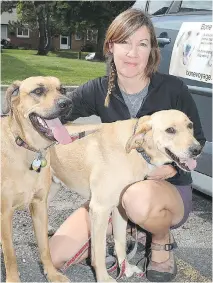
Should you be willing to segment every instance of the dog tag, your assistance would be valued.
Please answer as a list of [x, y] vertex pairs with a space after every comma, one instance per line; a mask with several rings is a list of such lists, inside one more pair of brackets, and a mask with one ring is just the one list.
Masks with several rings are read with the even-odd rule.
[[42, 157], [41, 156], [40, 162], [41, 160], [41, 167], [45, 167], [47, 164], [47, 162], [46, 158]]
[[41, 167], [41, 160], [39, 159], [34, 159], [32, 163], [32, 168], [35, 172], [36, 171]]
[[46, 166], [47, 165], [47, 161], [45, 157], [43, 156], [42, 152], [39, 152], [38, 155], [37, 160], [38, 158], [41, 162], [41, 166], [42, 168]]

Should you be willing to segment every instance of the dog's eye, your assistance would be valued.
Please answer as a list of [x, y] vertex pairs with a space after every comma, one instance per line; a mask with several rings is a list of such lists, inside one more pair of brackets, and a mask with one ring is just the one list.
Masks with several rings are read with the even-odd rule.
[[166, 130], [167, 133], [174, 134], [176, 133], [176, 130], [172, 127], [168, 128]]
[[60, 88], [60, 92], [62, 95], [66, 95], [66, 88], [62, 87]]
[[36, 94], [37, 95], [42, 95], [44, 92], [44, 88], [40, 87], [41, 88], [37, 88], [32, 91], [32, 93]]
[[193, 129], [193, 124], [191, 123], [189, 123], [187, 127], [190, 129]]

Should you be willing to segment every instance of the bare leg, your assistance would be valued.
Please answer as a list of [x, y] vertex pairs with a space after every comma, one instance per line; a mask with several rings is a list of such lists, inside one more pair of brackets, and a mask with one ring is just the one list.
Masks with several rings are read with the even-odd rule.
[[[50, 240], [49, 243], [52, 260], [55, 267], [60, 268], [62, 267], [64, 263], [77, 253], [90, 236], [90, 230], [91, 232], [90, 224], [90, 220], [88, 210], [88, 202], [84, 206], [78, 209], [68, 217], [65, 221], [59, 228]], [[79, 260], [80, 261], [88, 257], [88, 252], [86, 251]], [[112, 233], [112, 228], [111, 223], [108, 227], [107, 233], [108, 235]]]
[[[168, 243], [167, 238], [168, 240], [169, 227], [178, 223], [183, 218], [183, 204], [180, 196], [175, 187], [165, 181], [152, 181], [150, 180], [137, 183], [131, 186], [126, 192], [123, 197], [122, 203], [129, 218], [134, 222], [153, 234], [153, 242], [160, 243]], [[78, 251], [87, 240], [90, 235], [90, 223], [88, 211], [88, 202], [87, 204], [74, 212], [59, 228], [55, 234], [50, 240], [50, 251], [53, 262], [56, 267], [59, 268]], [[160, 262], [166, 260], [168, 257], [168, 252], [164, 251], [153, 251], [152, 259]], [[88, 257], [88, 253], [85, 253], [79, 261]], [[112, 233], [111, 224], [108, 227], [108, 234]]]
[[[170, 227], [180, 222], [183, 217], [184, 213], [184, 209], [183, 202], [177, 190], [174, 186], [169, 183], [165, 181], [154, 181], [148, 180], [141, 182], [137, 183], [131, 186], [125, 193], [122, 200], [122, 204], [129, 218], [134, 222], [142, 227], [146, 230], [152, 233], [152, 242], [159, 244], [167, 244], [169, 240], [169, 233]], [[152, 260], [156, 262], [161, 262], [166, 261], [169, 257], [169, 252], [164, 250], [160, 251], [156, 251], [152, 250]]]

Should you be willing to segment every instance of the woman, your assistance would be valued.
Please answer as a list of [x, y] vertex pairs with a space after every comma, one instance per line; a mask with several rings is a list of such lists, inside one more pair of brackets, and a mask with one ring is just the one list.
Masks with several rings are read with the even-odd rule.
[[[109, 76], [100, 78], [90, 81], [76, 89], [71, 95], [73, 102], [73, 107], [64, 122], [73, 120], [79, 117], [94, 115], [99, 116], [103, 122], [110, 122], [148, 115], [163, 109], [177, 109], [185, 112], [194, 123], [194, 135], [203, 146], [205, 141], [195, 103], [183, 82], [174, 76], [160, 74], [156, 72], [159, 62], [159, 51], [156, 37], [151, 20], [141, 10], [130, 9], [117, 16], [108, 28], [104, 45], [104, 52], [109, 61]], [[147, 180], [133, 184], [127, 189], [122, 198], [122, 205], [129, 219], [147, 231], [151, 233], [152, 237], [151, 251], [148, 255], [146, 274], [148, 280], [162, 282], [172, 280], [176, 274], [176, 263], [173, 255], [174, 241], [170, 230], [181, 226], [187, 219], [191, 210], [192, 194], [191, 184], [192, 180], [190, 174], [168, 165], [157, 169]], [[56, 267], [61, 267], [69, 258], [75, 254], [88, 237], [90, 230], [87, 207], [83, 207], [78, 210], [65, 221], [50, 241], [50, 248], [53, 261]]]

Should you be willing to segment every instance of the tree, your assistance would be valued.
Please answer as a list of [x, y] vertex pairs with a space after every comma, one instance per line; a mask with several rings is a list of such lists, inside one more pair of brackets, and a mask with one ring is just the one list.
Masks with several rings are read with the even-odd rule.
[[13, 11], [14, 7], [15, 9], [18, 1], [1, 1], [1, 15], [3, 12], [7, 12], [12, 13], [12, 9]]
[[[52, 46], [52, 39], [55, 35], [71, 33], [75, 30], [74, 29], [73, 22], [67, 26], [63, 25], [60, 21], [57, 15], [60, 13], [63, 15], [62, 10], [57, 10], [58, 1], [19, 1], [17, 5], [17, 12], [19, 19], [18, 25], [27, 24], [31, 30], [38, 30], [39, 34], [38, 55], [47, 55], [50, 50]], [[66, 2], [61, 5], [59, 3], [59, 8], [66, 8]]]
[[100, 1], [99, 1], [92, 2], [94, 14], [98, 15], [92, 19], [90, 15], [90, 21], [93, 20], [94, 24], [94, 27], [99, 30], [98, 31], [97, 46], [95, 59], [99, 60], [103, 60], [104, 59], [103, 50], [103, 45], [105, 37], [105, 34], [108, 27], [114, 18], [120, 13], [131, 7], [135, 2], [136, 1]]
[[63, 25], [68, 26], [74, 22], [76, 23], [80, 23], [83, 21], [87, 23], [87, 27], [93, 28], [98, 30], [98, 34], [96, 52], [96, 60], [104, 60], [103, 53], [103, 46], [106, 30], [111, 22], [118, 14], [127, 9], [131, 7], [136, 1], [58, 1], [56, 6], [57, 12], [57, 16], [63, 23]]
[[84, 36], [87, 29], [97, 29], [98, 31], [96, 51], [96, 60], [103, 60], [103, 46], [106, 30], [110, 23], [118, 14], [132, 6], [136, 1], [4, 1], [3, 9], [8, 10], [12, 7], [17, 6], [17, 11], [19, 19], [18, 26], [26, 24], [33, 30], [38, 29], [40, 36], [39, 38], [38, 55], [47, 55], [51, 47], [52, 36], [60, 34], [71, 34], [76, 32], [76, 30], [80, 31]]
[[39, 38], [38, 55], [47, 55], [50, 49], [51, 45], [51, 33], [50, 22], [51, 4], [53, 3], [46, 1], [34, 1], [35, 12], [37, 17], [38, 23], [39, 34], [40, 34]]
[[55, 4], [55, 2], [51, 1], [19, 1], [17, 5], [17, 12], [19, 20], [19, 24], [27, 24], [31, 30], [38, 30], [39, 34], [38, 55], [47, 55], [51, 47], [52, 35], [52, 13], [53, 9], [52, 8]]

